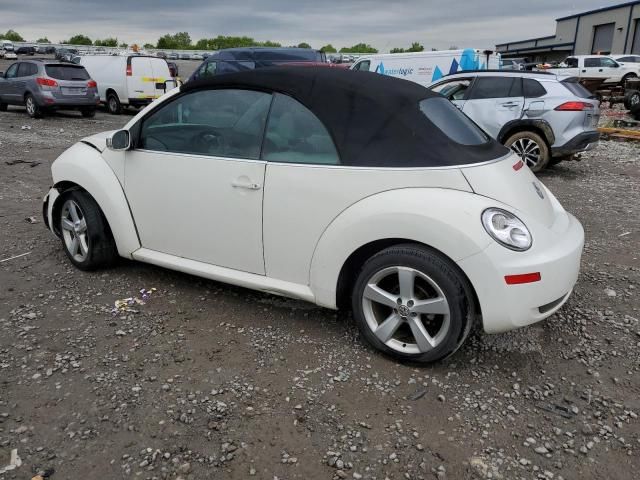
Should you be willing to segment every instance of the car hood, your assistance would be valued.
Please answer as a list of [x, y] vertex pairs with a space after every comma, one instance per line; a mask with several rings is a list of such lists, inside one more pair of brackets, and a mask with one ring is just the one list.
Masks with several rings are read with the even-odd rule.
[[81, 142], [89, 145], [101, 152], [102, 152], [107, 148], [106, 144], [106, 140], [116, 131], [114, 130], [112, 131], [108, 131], [99, 133], [82, 139]]
[[548, 191], [516, 154], [511, 153], [499, 160], [479, 165], [462, 168], [462, 172], [475, 193], [498, 201], [519, 211], [549, 227], [553, 225], [556, 215], [552, 198]]

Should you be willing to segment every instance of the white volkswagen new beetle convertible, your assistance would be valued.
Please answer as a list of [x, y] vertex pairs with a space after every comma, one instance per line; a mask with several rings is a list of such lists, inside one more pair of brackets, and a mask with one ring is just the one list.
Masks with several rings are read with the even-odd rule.
[[68, 258], [78, 268], [88, 270], [106, 265], [121, 256], [249, 288], [305, 300], [333, 309], [349, 305], [364, 337], [375, 347], [404, 361], [431, 362], [451, 354], [462, 345], [474, 321], [481, 321], [486, 332], [496, 333], [537, 322], [555, 313], [568, 299], [578, 275], [584, 236], [582, 227], [516, 156], [487, 136], [447, 100], [414, 83], [365, 72], [325, 68], [284, 67], [224, 75], [182, 85], [143, 110], [121, 130], [88, 137], [65, 151], [52, 165], [53, 186], [43, 201], [46, 225], [60, 238]]

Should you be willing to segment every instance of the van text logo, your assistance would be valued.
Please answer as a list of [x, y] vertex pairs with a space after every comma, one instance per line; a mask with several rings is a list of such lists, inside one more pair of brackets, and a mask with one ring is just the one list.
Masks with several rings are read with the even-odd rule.
[[412, 75], [414, 70], [413, 68], [403, 68], [389, 69], [385, 69], [384, 65], [382, 62], [376, 67], [375, 72], [383, 75], [398, 76], [403, 76]]

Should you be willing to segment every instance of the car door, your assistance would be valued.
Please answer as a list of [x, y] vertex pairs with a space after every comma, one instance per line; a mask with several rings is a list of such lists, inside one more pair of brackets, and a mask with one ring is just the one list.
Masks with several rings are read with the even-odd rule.
[[16, 94], [15, 82], [18, 72], [19, 63], [17, 62], [10, 66], [4, 74], [4, 78], [0, 79], [0, 98], [4, 103], [11, 104], [15, 104], [18, 98]]
[[20, 104], [23, 104], [24, 96], [27, 91], [27, 82], [31, 74], [30, 64], [26, 62], [20, 62], [18, 68], [16, 77], [13, 82], [14, 93], [15, 97], [15, 101]]
[[214, 265], [257, 274], [264, 274], [262, 239], [262, 209], [265, 162], [259, 159], [264, 129], [272, 95], [262, 92], [232, 89], [203, 89], [178, 95], [142, 118], [133, 150], [126, 151], [125, 168], [125, 189], [143, 248]]
[[522, 90], [522, 78], [514, 75], [507, 75], [503, 76], [481, 76], [477, 77], [465, 102], [462, 111], [484, 129], [492, 138], [497, 138], [502, 127], [508, 122], [522, 117], [524, 106], [524, 98]]
[[457, 107], [462, 110], [464, 106], [465, 100], [469, 89], [474, 79], [470, 77], [468, 78], [457, 78], [439, 83], [429, 88], [432, 90], [444, 96], [448, 99]]

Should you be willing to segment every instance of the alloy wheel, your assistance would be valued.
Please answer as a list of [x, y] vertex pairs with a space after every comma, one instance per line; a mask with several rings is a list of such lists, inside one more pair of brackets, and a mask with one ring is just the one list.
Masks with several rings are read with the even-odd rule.
[[29, 115], [34, 115], [36, 110], [36, 106], [33, 97], [29, 96], [28, 96], [26, 100], [26, 109]]
[[66, 249], [76, 262], [83, 262], [88, 258], [89, 250], [86, 219], [82, 210], [76, 202], [72, 200], [67, 200], [63, 205], [61, 213], [61, 224], [63, 237]]
[[418, 270], [407, 267], [396, 266], [385, 268], [375, 273], [368, 281], [363, 292], [362, 304], [365, 319], [373, 334], [388, 347], [400, 353], [411, 354], [425, 353], [439, 346], [447, 336], [450, 326], [450, 307], [442, 290], [433, 279]]
[[514, 152], [531, 168], [535, 167], [540, 162], [541, 154], [541, 149], [537, 142], [529, 138], [518, 138], [510, 147], [513, 152]]
[[117, 100], [114, 98], [116, 97], [111, 96], [109, 99], [109, 110], [112, 112], [116, 112], [117, 110]]

